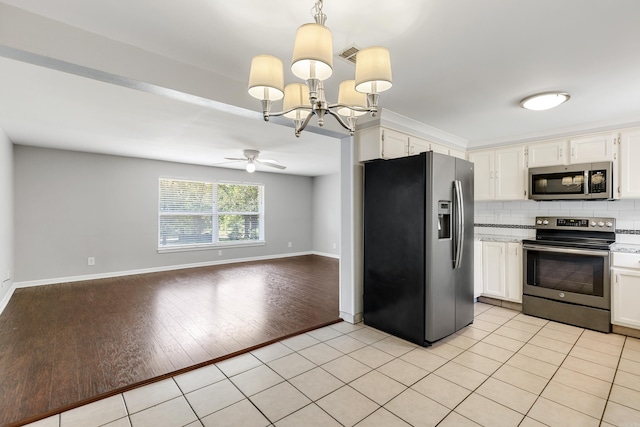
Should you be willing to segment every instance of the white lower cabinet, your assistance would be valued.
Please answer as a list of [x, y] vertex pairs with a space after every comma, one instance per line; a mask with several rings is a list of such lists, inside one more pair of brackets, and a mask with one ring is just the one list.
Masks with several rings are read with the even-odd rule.
[[622, 253], [614, 252], [612, 266], [612, 324], [639, 329], [640, 329], [640, 254], [630, 253]]
[[474, 242], [474, 298], [481, 296], [483, 292], [483, 270], [482, 261], [483, 255], [482, 246], [482, 241], [476, 239]]
[[482, 266], [483, 288], [482, 295], [489, 297], [520, 303], [522, 302], [522, 255], [521, 244], [517, 242], [504, 242], [484, 241], [482, 244]]

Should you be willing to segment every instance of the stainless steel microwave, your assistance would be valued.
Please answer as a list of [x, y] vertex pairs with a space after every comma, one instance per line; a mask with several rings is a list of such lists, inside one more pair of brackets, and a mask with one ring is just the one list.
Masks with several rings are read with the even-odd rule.
[[612, 171], [612, 162], [599, 162], [593, 163], [553, 166], [533, 168], [529, 168], [529, 199], [534, 200], [608, 200], [613, 198]]

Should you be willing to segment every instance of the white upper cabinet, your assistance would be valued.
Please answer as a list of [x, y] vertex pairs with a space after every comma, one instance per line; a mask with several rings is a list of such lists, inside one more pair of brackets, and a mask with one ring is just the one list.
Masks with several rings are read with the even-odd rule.
[[358, 160], [362, 162], [375, 159], [389, 159], [402, 157], [419, 154], [423, 152], [430, 151], [448, 155], [454, 155], [463, 159], [466, 157], [464, 152], [450, 149], [446, 146], [380, 126], [376, 126], [360, 130], [356, 133], [356, 143], [358, 151]]
[[570, 164], [612, 161], [616, 160], [617, 156], [615, 150], [615, 145], [618, 135], [617, 134], [604, 134], [575, 138], [569, 140], [570, 155], [569, 160]]
[[536, 167], [596, 162], [613, 161], [617, 160], [616, 144], [617, 140], [617, 134], [612, 133], [594, 135], [577, 137], [567, 140], [557, 140], [532, 143], [527, 146], [527, 166], [530, 168]]
[[388, 129], [381, 129], [381, 158], [386, 159], [403, 157], [407, 155], [408, 151], [408, 136], [398, 132]]
[[474, 200], [493, 200], [495, 196], [494, 175], [494, 158], [495, 152], [493, 151], [483, 151], [473, 152], [469, 154], [469, 161], [474, 162]]
[[408, 152], [409, 137], [402, 133], [393, 130], [380, 127], [372, 127], [357, 132], [356, 139], [358, 147], [358, 157], [359, 161], [364, 161], [376, 159], [389, 159], [407, 156]]
[[466, 152], [460, 150], [450, 149], [449, 150], [449, 155], [455, 157], [465, 160], [467, 159], [467, 157]]
[[413, 155], [428, 151], [430, 150], [430, 143], [429, 141], [414, 137], [409, 137], [409, 146], [408, 155]]
[[430, 150], [434, 152], [443, 154], [447, 155], [451, 154], [448, 152], [450, 151], [448, 147], [438, 144], [434, 143], [430, 143]]
[[625, 198], [640, 199], [640, 129], [632, 129], [621, 132], [619, 143], [620, 150], [619, 169], [619, 175], [618, 187], [615, 192], [621, 198]]
[[496, 184], [495, 197], [496, 200], [517, 200], [526, 198], [525, 185], [524, 147], [524, 145], [499, 149], [495, 150], [495, 186]]
[[469, 161], [474, 162], [474, 200], [521, 200], [526, 198], [525, 183], [524, 146], [511, 146], [499, 149], [473, 152], [469, 154]]
[[566, 163], [565, 159], [567, 158], [567, 141], [563, 140], [559, 140], [555, 141], [550, 141], [530, 144], [528, 147], [528, 161], [527, 163], [529, 168], [546, 166], [561, 165]]

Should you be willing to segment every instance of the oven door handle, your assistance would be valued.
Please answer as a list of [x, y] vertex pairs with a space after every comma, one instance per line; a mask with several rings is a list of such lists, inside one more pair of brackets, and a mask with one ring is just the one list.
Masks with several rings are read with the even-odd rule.
[[609, 256], [611, 252], [604, 250], [592, 250], [584, 249], [568, 248], [562, 247], [562, 248], [537, 245], [526, 244], [522, 246], [524, 250], [534, 250], [547, 252], [562, 253], [576, 254], [585, 255], [589, 255], [603, 257]]

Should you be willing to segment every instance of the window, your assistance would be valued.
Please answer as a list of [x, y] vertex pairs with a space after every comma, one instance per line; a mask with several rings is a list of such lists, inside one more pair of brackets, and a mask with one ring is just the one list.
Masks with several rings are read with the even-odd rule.
[[263, 186], [227, 183], [215, 183], [161, 178], [159, 184], [159, 234], [158, 249], [173, 249], [252, 244], [264, 242]]

